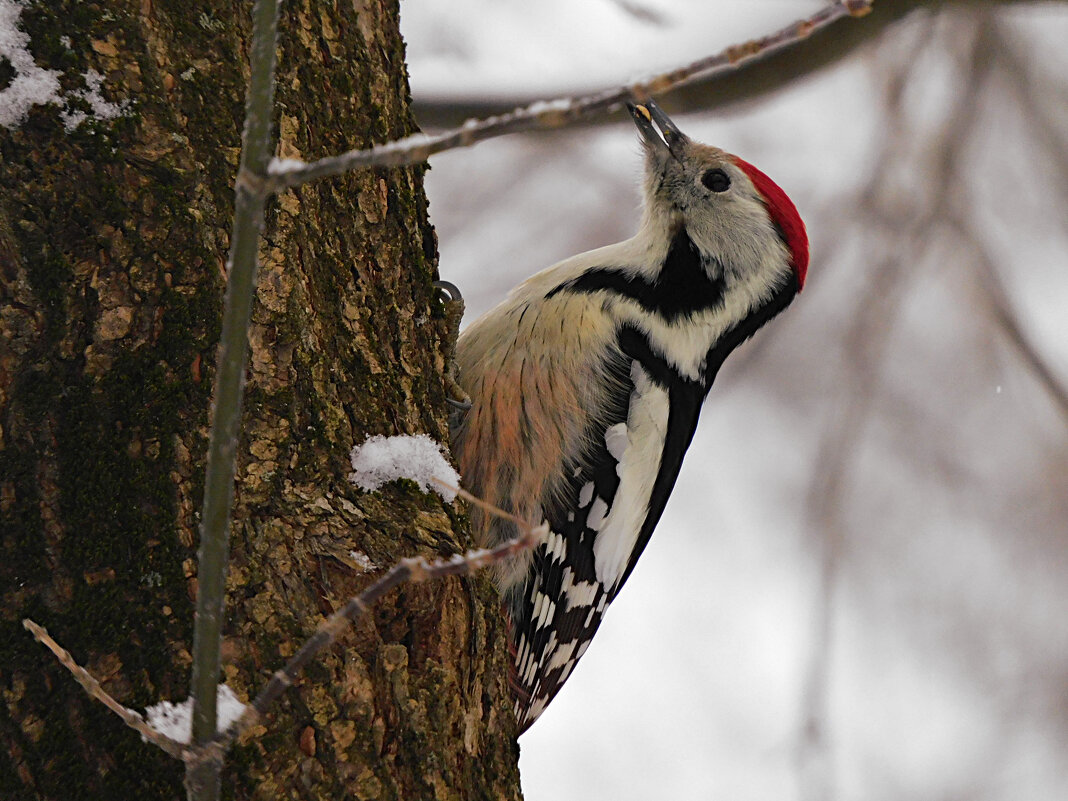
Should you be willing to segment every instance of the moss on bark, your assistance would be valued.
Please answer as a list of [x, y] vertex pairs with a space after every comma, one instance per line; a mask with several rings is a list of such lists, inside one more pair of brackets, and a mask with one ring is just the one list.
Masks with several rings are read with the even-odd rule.
[[[38, 66], [62, 71], [64, 88], [76, 90], [86, 69], [101, 72], [108, 100], [130, 100], [123, 117], [66, 131], [55, 106], [37, 106], [17, 130], [0, 129], [0, 310], [0, 585], [4, 593], [0, 623], [0, 733], [7, 757], [0, 760], [0, 793], [55, 798], [173, 798], [180, 793], [180, 766], [154, 751], [87, 697], [18, 626], [25, 615], [44, 623], [128, 707], [184, 697], [187, 691], [198, 506], [242, 113], [248, 28], [245, 4], [139, 2], [121, 5], [67, 1], [29, 3], [21, 18]], [[441, 310], [429, 287], [437, 259], [419, 168], [356, 174], [287, 193], [270, 206], [252, 329], [247, 406], [239, 464], [224, 667], [226, 681], [246, 699], [344, 597], [366, 585], [375, 571], [410, 553], [452, 554], [464, 545], [462, 519], [438, 500], [404, 484], [367, 496], [346, 482], [348, 450], [370, 433], [424, 432], [445, 439]], [[514, 798], [519, 796], [513, 728], [505, 683], [504, 633], [488, 579], [403, 588], [323, 658], [258, 731], [237, 748], [225, 775], [234, 798]], [[311, 158], [403, 135], [413, 130], [396, 2], [298, 3], [284, 6], [280, 47], [278, 122], [280, 156]]]

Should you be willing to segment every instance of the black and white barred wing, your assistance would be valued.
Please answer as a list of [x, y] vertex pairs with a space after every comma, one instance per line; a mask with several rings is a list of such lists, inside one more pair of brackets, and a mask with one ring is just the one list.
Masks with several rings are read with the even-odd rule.
[[563, 685], [590, 644], [608, 606], [626, 581], [663, 511], [695, 428], [703, 392], [670, 385], [655, 367], [629, 357], [620, 363], [616, 407], [588, 433], [588, 451], [582, 464], [574, 466], [565, 491], [544, 510], [552, 532], [534, 554], [529, 578], [510, 605], [515, 663], [516, 710], [521, 732], [534, 722]]

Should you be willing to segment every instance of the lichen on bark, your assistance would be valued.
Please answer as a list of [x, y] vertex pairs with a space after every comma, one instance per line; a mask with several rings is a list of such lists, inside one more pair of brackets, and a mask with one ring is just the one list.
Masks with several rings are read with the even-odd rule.
[[[131, 101], [123, 118], [65, 130], [56, 107], [35, 107], [21, 128], [0, 131], [0, 235], [0, 585], [3, 589], [0, 730], [8, 757], [0, 760], [0, 790], [51, 798], [106, 797], [175, 798], [182, 771], [89, 701], [17, 625], [27, 615], [47, 625], [120, 701], [135, 708], [187, 694], [197, 520], [245, 79], [248, 24], [245, 4], [143, 2], [121, 5], [67, 1], [30, 3], [21, 16], [38, 64], [73, 78], [91, 67], [102, 74], [108, 99]], [[269, 207], [250, 342], [248, 388], [238, 470], [224, 663], [225, 680], [247, 699], [335, 606], [403, 554], [451, 554], [465, 546], [463, 515], [404, 482], [364, 495], [346, 481], [348, 449], [369, 434], [426, 432], [445, 440], [442, 310], [430, 286], [437, 258], [419, 168], [360, 173], [287, 192]], [[329, 651], [256, 731], [235, 749], [224, 779], [235, 798], [518, 798], [517, 752], [505, 681], [507, 658], [495, 593], [485, 577], [401, 589]], [[396, 2], [318, 3], [298, 0], [283, 7], [277, 114], [280, 156], [314, 158], [413, 131]]]

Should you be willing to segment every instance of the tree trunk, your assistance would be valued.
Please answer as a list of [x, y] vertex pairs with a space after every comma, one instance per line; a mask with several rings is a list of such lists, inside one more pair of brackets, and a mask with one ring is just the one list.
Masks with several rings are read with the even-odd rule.
[[[27, 615], [42, 624], [124, 704], [136, 708], [188, 695], [199, 504], [247, 69], [249, 3], [169, 2], [105, 3], [42, 0], [24, 5], [19, 22], [37, 66], [62, 71], [59, 105], [35, 105], [15, 128], [0, 128], [0, 514], [0, 650], [1, 797], [172, 799], [181, 795], [182, 766], [144, 743], [85, 693], [19, 625]], [[370, 434], [423, 432], [447, 440], [442, 378], [445, 325], [430, 285], [437, 263], [420, 168], [359, 173], [290, 191], [269, 205], [253, 324], [233, 530], [223, 679], [247, 701], [332, 609], [404, 554], [449, 555], [468, 545], [458, 511], [407, 483], [364, 495], [347, 482], [349, 449]], [[229, 756], [225, 798], [511, 799], [520, 797], [502, 620], [488, 577], [402, 587], [326, 654]], [[294, 2], [282, 7], [278, 105], [279, 156], [309, 159], [406, 135], [413, 130], [396, 2]], [[118, 119], [95, 119], [84, 74], [98, 71], [107, 101], [129, 101]], [[68, 132], [60, 113], [78, 108], [90, 118]]]

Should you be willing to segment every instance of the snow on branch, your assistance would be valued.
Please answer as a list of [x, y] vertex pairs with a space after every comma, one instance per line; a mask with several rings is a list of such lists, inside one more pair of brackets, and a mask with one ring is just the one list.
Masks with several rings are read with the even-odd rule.
[[23, 627], [32, 633], [35, 639], [49, 649], [85, 690], [87, 694], [99, 701], [114, 713], [128, 726], [141, 734], [144, 739], [154, 744], [169, 755], [179, 759], [184, 759], [190, 749], [182, 743], [153, 728], [139, 713], [122, 705], [104, 690], [96, 678], [76, 663], [70, 653], [59, 645], [48, 633], [46, 629], [29, 619], [23, 619]]
[[249, 705], [243, 705], [224, 684], [219, 686], [219, 732], [214, 739], [200, 745], [188, 745], [191, 702], [178, 705], [163, 702], [148, 709], [149, 722], [138, 713], [121, 705], [40, 626], [30, 619], [23, 619], [23, 626], [48, 648], [92, 697], [104, 704], [130, 727], [171, 756], [193, 765], [213, 760], [218, 761], [238, 737], [263, 716], [266, 711], [297, 679], [307, 665], [388, 591], [406, 582], [419, 582], [447, 576], [465, 575], [508, 559], [541, 543], [548, 532], [548, 524], [534, 525], [487, 503], [455, 486], [433, 477], [428, 479], [441, 493], [459, 497], [515, 524], [520, 534], [490, 549], [477, 549], [445, 559], [429, 560], [421, 556], [403, 559], [358, 595], [351, 598], [325, 621], [283, 668], [277, 670], [259, 695]]
[[305, 667], [321, 651], [335, 642], [337, 637], [365, 613], [373, 604], [390, 590], [406, 582], [419, 582], [448, 576], [465, 575], [508, 559], [541, 543], [549, 531], [547, 522], [536, 526], [487, 503], [456, 487], [434, 480], [443, 489], [516, 524], [520, 534], [490, 549], [477, 549], [442, 560], [428, 560], [422, 556], [403, 559], [358, 595], [351, 598], [328, 618], [282, 669], [276, 671], [264, 689], [246, 708], [245, 712], [210, 744], [225, 751], [242, 733], [256, 722], [264, 713], [296, 680]]
[[871, 11], [874, 0], [837, 0], [809, 16], [768, 35], [739, 44], [681, 67], [619, 87], [592, 94], [537, 102], [509, 113], [480, 120], [468, 120], [461, 127], [434, 135], [416, 134], [392, 142], [307, 163], [292, 159], [274, 159], [269, 166], [266, 188], [277, 192], [320, 178], [339, 175], [360, 168], [401, 166], [425, 161], [433, 154], [456, 148], [470, 146], [486, 139], [527, 130], [559, 128], [608, 111], [629, 100], [641, 101], [710, 75], [735, 69], [740, 65], [800, 41], [843, 17], [863, 17]]
[[[179, 743], [187, 743], [191, 742], [192, 722], [192, 710], [193, 702], [191, 698], [182, 702], [176, 703], [164, 701], [149, 707], [145, 711], [149, 726], [156, 731], [168, 738]], [[217, 694], [217, 727], [219, 731], [224, 731], [245, 712], [247, 706], [239, 700], [230, 687], [224, 684], [219, 684]]]
[[351, 461], [354, 471], [350, 478], [359, 488], [373, 492], [389, 481], [406, 478], [416, 482], [424, 491], [434, 488], [446, 502], [452, 502], [456, 495], [452, 487], [460, 483], [460, 476], [447, 460], [442, 446], [426, 434], [387, 437], [380, 435], [371, 436], [361, 445], [355, 446], [351, 452]]

